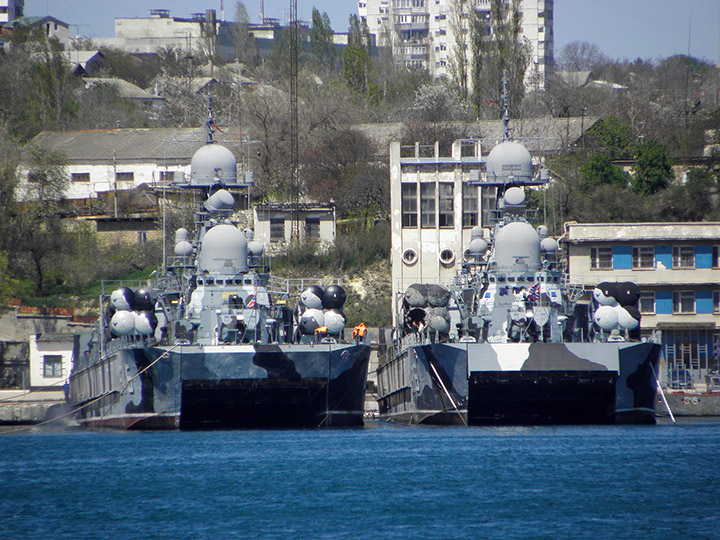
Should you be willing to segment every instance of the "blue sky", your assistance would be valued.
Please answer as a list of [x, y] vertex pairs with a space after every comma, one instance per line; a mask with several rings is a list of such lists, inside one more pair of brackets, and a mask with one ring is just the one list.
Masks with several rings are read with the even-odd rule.
[[[556, 54], [570, 41], [586, 41], [597, 44], [608, 57], [623, 59], [655, 59], [685, 53], [717, 63], [720, 52], [720, 2], [716, 0], [555, 0], [555, 48]], [[150, 8], [170, 9], [172, 15], [182, 17], [209, 9], [221, 10], [221, 0], [153, 0], [151, 4], [144, 0], [123, 0], [114, 2], [106, 0], [25, 0], [26, 15], [52, 15], [70, 24], [72, 33], [98, 37], [109, 37], [114, 34], [114, 17], [148, 17]], [[349, 14], [357, 12], [357, 0], [298, 0], [298, 14], [301, 19], [309, 21], [313, 6], [327, 13], [335, 31], [347, 31]], [[264, 0], [265, 16], [285, 20], [289, 11], [290, 1]], [[252, 22], [259, 21], [260, 0], [244, 0]], [[236, 0], [224, 0], [225, 18], [232, 21]]]

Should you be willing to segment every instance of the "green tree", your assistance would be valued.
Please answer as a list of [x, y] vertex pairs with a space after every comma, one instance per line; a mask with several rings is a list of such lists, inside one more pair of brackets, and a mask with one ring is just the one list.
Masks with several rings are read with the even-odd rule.
[[629, 126], [621, 121], [614, 115], [610, 115], [594, 124], [587, 132], [586, 137], [586, 145], [593, 150], [606, 153], [611, 159], [628, 158], [633, 154], [634, 142], [631, 130]]
[[258, 54], [256, 39], [250, 34], [250, 20], [247, 9], [243, 1], [240, 0], [235, 3], [235, 23], [232, 27], [231, 34], [235, 48], [236, 57], [239, 61], [249, 65], [256, 65]]
[[[519, 0], [512, 0], [508, 10], [507, 3], [502, 0], [491, 0], [490, 20], [486, 23], [474, 14], [471, 20], [471, 46], [473, 57], [470, 62], [473, 67], [472, 80], [472, 101], [479, 112], [487, 109], [486, 102], [500, 103], [503, 90], [504, 73], [507, 72], [507, 86], [510, 110], [513, 116], [519, 116], [520, 107], [525, 92], [524, 83], [526, 72], [530, 62], [530, 45], [521, 33], [522, 17]], [[490, 37], [485, 37], [487, 23], [492, 29]], [[492, 116], [498, 116], [498, 104]]]
[[667, 187], [672, 179], [672, 165], [665, 146], [653, 140], [649, 140], [638, 145], [635, 154], [635, 163], [633, 166], [634, 177], [632, 183], [632, 189], [636, 192], [642, 195], [651, 195]]
[[334, 35], [329, 17], [324, 11], [321, 15], [319, 10], [313, 7], [312, 16], [312, 27], [310, 35], [310, 42], [312, 52], [321, 65], [332, 66], [336, 63], [336, 52], [333, 40]]
[[603, 184], [620, 188], [626, 188], [630, 180], [629, 175], [620, 168], [612, 163], [608, 155], [601, 153], [593, 153], [580, 169], [586, 189], [592, 189]]
[[69, 62], [64, 58], [62, 44], [55, 38], [42, 38], [34, 43], [33, 59], [30, 69], [31, 84], [28, 89], [30, 113], [33, 121], [44, 129], [67, 129], [72, 118], [77, 112], [77, 92], [82, 84], [80, 79], [74, 76], [71, 71]]

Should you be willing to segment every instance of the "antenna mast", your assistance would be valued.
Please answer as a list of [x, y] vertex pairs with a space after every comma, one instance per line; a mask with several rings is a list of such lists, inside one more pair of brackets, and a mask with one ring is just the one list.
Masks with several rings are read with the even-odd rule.
[[507, 69], [503, 69], [503, 90], [502, 95], [503, 117], [503, 141], [506, 141], [510, 140], [509, 127], [509, 101], [507, 89]]
[[297, 9], [297, 0], [291, 0], [290, 5], [290, 92], [291, 134], [290, 138], [291, 152], [291, 240], [297, 240], [299, 237], [299, 190], [298, 167], [298, 98], [297, 94], [298, 90], [298, 32]]

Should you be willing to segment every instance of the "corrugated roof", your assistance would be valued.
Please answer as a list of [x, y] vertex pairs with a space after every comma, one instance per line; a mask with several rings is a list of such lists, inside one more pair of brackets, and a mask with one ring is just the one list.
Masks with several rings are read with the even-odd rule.
[[[205, 128], [151, 128], [73, 131], [43, 131], [33, 139], [33, 143], [62, 152], [71, 164], [76, 162], [89, 163], [136, 162], [171, 160], [189, 163], [195, 152], [205, 144], [206, 136]], [[214, 140], [239, 155], [242, 132], [238, 129], [224, 129], [225, 133], [215, 132]]]

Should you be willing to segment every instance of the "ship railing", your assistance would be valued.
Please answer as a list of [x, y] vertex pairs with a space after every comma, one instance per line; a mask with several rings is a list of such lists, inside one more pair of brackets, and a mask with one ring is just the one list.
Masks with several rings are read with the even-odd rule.
[[155, 338], [153, 336], [133, 335], [128, 335], [124, 336], [120, 336], [112, 339], [105, 346], [105, 354], [111, 354], [120, 350], [133, 349], [142, 349], [150, 346], [156, 342]]
[[270, 293], [287, 297], [294, 296], [299, 296], [304, 290], [313, 285], [317, 285], [324, 288], [330, 285], [341, 285], [341, 279], [332, 277], [316, 278], [284, 278], [270, 274], [267, 288]]

